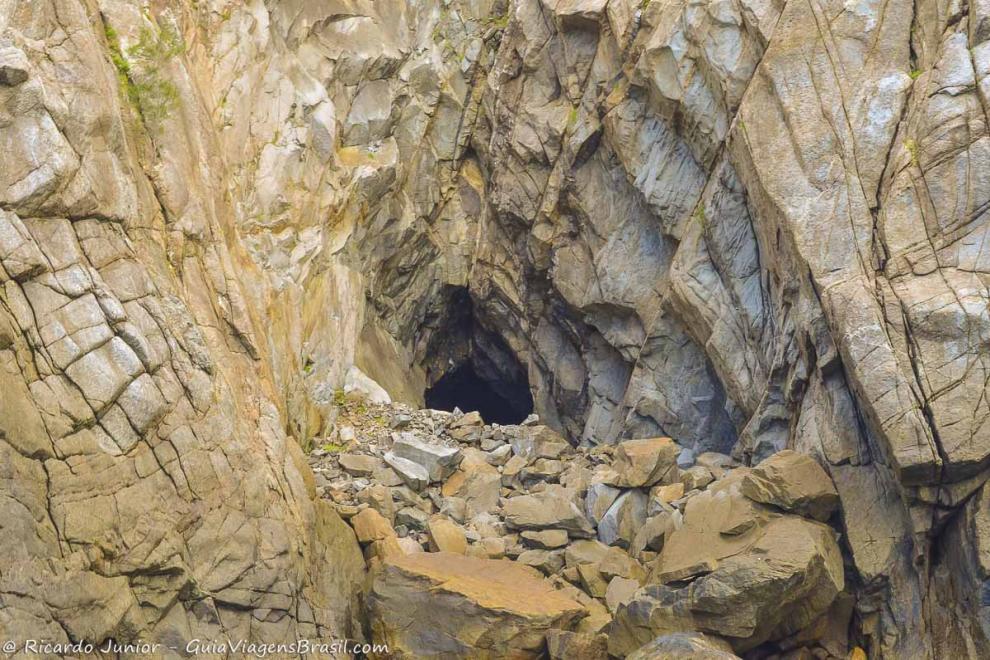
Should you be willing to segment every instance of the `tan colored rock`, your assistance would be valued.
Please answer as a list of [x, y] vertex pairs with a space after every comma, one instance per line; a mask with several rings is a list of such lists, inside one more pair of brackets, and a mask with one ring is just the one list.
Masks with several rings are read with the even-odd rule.
[[377, 511], [371, 508], [367, 508], [351, 518], [349, 522], [353, 528], [359, 542], [363, 543], [369, 543], [395, 536], [395, 532], [388, 520]]
[[609, 581], [605, 596], [605, 601], [610, 612], [615, 613], [621, 605], [629, 602], [641, 586], [640, 581], [619, 576], [613, 576]]
[[444, 516], [437, 515], [430, 518], [427, 529], [429, 536], [430, 551], [458, 554], [465, 554], [467, 549], [467, 541], [463, 529]]
[[372, 456], [360, 454], [341, 454], [338, 459], [341, 467], [345, 472], [354, 476], [370, 476], [380, 465], [380, 460]]
[[574, 537], [589, 537], [594, 535], [594, 530], [582, 511], [571, 501], [560, 496], [548, 493], [511, 497], [503, 502], [503, 511], [506, 523], [513, 528], [523, 530], [562, 529]]
[[542, 549], [553, 549], [562, 547], [568, 544], [569, 538], [567, 532], [563, 530], [542, 530], [538, 531], [523, 531], [520, 535], [525, 542], [534, 547]]
[[738, 660], [738, 656], [733, 653], [730, 644], [718, 638], [695, 632], [685, 632], [662, 635], [627, 656], [627, 660], [654, 660], [660, 658], [667, 660]]
[[459, 469], [446, 479], [440, 492], [446, 497], [454, 496], [463, 498], [474, 513], [491, 512], [496, 508], [499, 502], [501, 483], [501, 476], [496, 468], [487, 463], [483, 458], [479, 461], [469, 461], [465, 459], [460, 465]]
[[660, 482], [669, 483], [675, 482], [678, 475], [676, 461], [681, 449], [671, 438], [650, 438], [624, 441], [617, 446], [611, 476], [606, 483], [623, 488], [649, 487]]
[[624, 551], [616, 547], [611, 547], [599, 563], [598, 568], [608, 581], [615, 577], [621, 577], [634, 580], [641, 584], [646, 580], [647, 573], [643, 566]]
[[686, 491], [704, 488], [713, 481], [714, 477], [709, 469], [703, 466], [696, 465], [681, 471], [680, 479]]
[[[672, 632], [696, 630], [725, 637], [737, 652], [744, 652], [768, 640], [780, 639], [804, 628], [826, 612], [845, 585], [841, 554], [833, 531], [824, 525], [793, 515], [774, 517], [744, 546], [738, 548], [730, 555], [712, 561], [686, 585], [642, 589], [628, 604], [619, 607], [610, 634], [610, 654], [627, 654], [659, 635]], [[662, 552], [658, 563], [665, 567], [669, 546]], [[685, 518], [685, 525], [691, 525], [690, 511]]]
[[784, 510], [803, 515], [822, 521], [827, 520], [838, 506], [839, 498], [831, 479], [815, 460], [807, 456], [786, 449], [766, 459], [754, 468], [742, 481], [742, 493], [755, 501], [776, 506]]
[[607, 660], [607, 639], [605, 635], [597, 634], [581, 633], [552, 629], [547, 633], [547, 650], [550, 660]]
[[599, 564], [582, 563], [577, 565], [578, 572], [582, 587], [584, 591], [593, 597], [598, 598], [604, 598], [607, 592], [608, 582], [606, 578], [599, 569]]
[[645, 549], [658, 552], [663, 549], [666, 539], [680, 525], [682, 517], [679, 511], [672, 513], [664, 513], [648, 518], [637, 532], [629, 549], [630, 556], [638, 557]]
[[650, 497], [655, 498], [665, 503], [670, 503], [683, 497], [685, 490], [685, 485], [681, 482], [674, 484], [653, 487], [650, 492]]
[[598, 527], [598, 539], [608, 545], [617, 545], [623, 548], [630, 548], [637, 532], [645, 523], [647, 515], [647, 496], [641, 490], [628, 490], [618, 497], [600, 521]]
[[365, 504], [374, 509], [387, 519], [390, 525], [395, 526], [396, 509], [390, 488], [376, 484], [360, 491], [357, 496], [358, 501]]
[[405, 557], [386, 564], [375, 579], [369, 599], [373, 640], [388, 645], [391, 658], [425, 658], [441, 649], [460, 657], [475, 654], [489, 654], [494, 657], [538, 658], [545, 648], [545, 636], [550, 629], [569, 629], [586, 613], [582, 606], [555, 589], [534, 570], [514, 562], [486, 560], [445, 553], [425, 553]]

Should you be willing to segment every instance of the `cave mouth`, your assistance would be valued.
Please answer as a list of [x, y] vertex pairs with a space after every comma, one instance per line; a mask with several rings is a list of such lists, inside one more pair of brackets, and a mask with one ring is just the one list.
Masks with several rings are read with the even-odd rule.
[[[464, 412], [478, 411], [486, 424], [520, 424], [533, 410], [533, 402], [528, 387], [525, 383], [514, 386], [509, 398], [504, 396], [478, 374], [470, 363], [461, 365], [446, 373], [432, 386], [427, 389], [425, 395], [426, 406], [432, 409], [451, 411], [457, 408]], [[504, 392], [505, 388], [503, 383], [500, 389]]]
[[533, 411], [534, 405], [526, 368], [501, 334], [488, 328], [498, 324], [484, 323], [477, 315], [474, 302], [466, 287], [446, 287], [435, 300], [436, 305], [425, 323], [431, 329], [422, 365], [427, 373], [427, 386], [424, 392], [425, 405], [431, 409], [452, 411], [456, 408], [464, 412], [478, 411], [487, 424], [520, 424]]

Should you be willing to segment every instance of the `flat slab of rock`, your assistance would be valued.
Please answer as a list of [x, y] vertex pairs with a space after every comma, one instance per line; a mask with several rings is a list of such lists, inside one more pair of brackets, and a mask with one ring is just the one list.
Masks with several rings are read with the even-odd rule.
[[398, 475], [407, 486], [413, 490], [418, 492], [425, 488], [430, 483], [430, 476], [428, 470], [424, 467], [410, 460], [397, 456], [390, 452], [386, 452], [383, 457], [385, 461]]
[[594, 530], [582, 511], [571, 500], [544, 493], [509, 498], [502, 506], [506, 522], [510, 527], [522, 530], [558, 529], [565, 530], [573, 537], [594, 537]]
[[388, 561], [375, 578], [369, 600], [374, 642], [388, 644], [390, 658], [460, 657], [513, 658], [539, 658], [544, 651], [547, 632], [552, 629], [570, 629], [587, 613], [584, 607], [556, 589], [535, 570], [514, 562], [479, 558], [446, 553], [420, 553]]
[[462, 451], [458, 448], [424, 442], [412, 433], [404, 432], [398, 434], [390, 452], [392, 456], [401, 458], [412, 462], [424, 468], [427, 472], [431, 482], [442, 481], [454, 472], [462, 459]]

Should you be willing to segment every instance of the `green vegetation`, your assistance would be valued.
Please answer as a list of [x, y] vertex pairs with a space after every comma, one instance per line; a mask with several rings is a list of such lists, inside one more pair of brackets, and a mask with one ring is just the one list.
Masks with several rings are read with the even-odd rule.
[[575, 125], [577, 121], [578, 115], [578, 106], [573, 106], [570, 110], [568, 114], [567, 121], [567, 128], [568, 130], [572, 129]]
[[912, 80], [915, 80], [923, 74], [922, 70], [918, 69], [914, 69], [910, 71], [909, 75]]
[[[162, 27], [156, 35], [150, 28], [142, 28], [137, 42], [126, 50], [126, 56], [121, 47], [119, 36], [111, 26], [107, 25], [105, 31], [112, 61], [117, 71], [118, 80], [130, 103], [136, 108], [148, 127], [158, 127], [178, 105], [178, 91], [174, 83], [164, 77], [163, 69], [171, 60], [184, 52], [185, 46], [176, 29], [169, 25]], [[132, 60], [136, 66], [131, 65]]]
[[695, 209], [692, 217], [703, 225], [706, 223], [707, 219], [705, 210], [703, 202], [699, 202]]
[[913, 139], [908, 138], [905, 142], [905, 147], [908, 151], [911, 157], [911, 164], [917, 167], [919, 166], [919, 151], [917, 142]]
[[329, 442], [322, 445], [321, 448], [325, 451], [331, 453], [338, 453], [344, 450], [346, 446], [333, 442]]
[[346, 402], [346, 394], [344, 390], [339, 388], [334, 391], [333, 399], [333, 403], [337, 406], [344, 406]]
[[502, 15], [489, 16], [486, 20], [486, 26], [501, 30], [507, 29], [510, 19], [509, 13], [507, 11], [506, 14]]

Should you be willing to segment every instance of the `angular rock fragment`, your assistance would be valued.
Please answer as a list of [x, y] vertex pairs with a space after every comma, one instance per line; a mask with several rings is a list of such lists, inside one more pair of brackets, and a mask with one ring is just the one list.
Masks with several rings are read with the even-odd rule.
[[647, 495], [638, 490], [628, 490], [618, 497], [602, 518], [598, 526], [598, 537], [601, 542], [607, 545], [617, 545], [623, 548], [629, 548], [637, 533], [646, 521]]
[[776, 506], [784, 510], [823, 521], [827, 520], [838, 506], [839, 498], [831, 479], [821, 466], [811, 457], [788, 450], [784, 450], [762, 461], [743, 479], [741, 487], [743, 494], [755, 501]]
[[425, 469], [431, 482], [441, 481], [453, 473], [462, 459], [462, 453], [459, 448], [427, 443], [422, 441], [413, 434], [408, 432], [401, 432], [393, 444], [390, 454], [416, 464]]
[[587, 612], [584, 607], [555, 589], [534, 570], [514, 562], [483, 559], [445, 553], [421, 553], [389, 561], [376, 577], [368, 599], [373, 640], [388, 645], [390, 657], [411, 659], [445, 654], [452, 658], [488, 654], [492, 657], [537, 658], [544, 652], [546, 633], [552, 629], [569, 629]]
[[572, 501], [553, 495], [542, 493], [511, 498], [504, 502], [503, 511], [506, 522], [512, 528], [523, 530], [557, 529], [564, 530], [572, 537], [594, 537], [594, 529], [581, 511]]
[[681, 449], [672, 439], [659, 437], [655, 438], [628, 440], [618, 444], [612, 469], [612, 473], [607, 481], [611, 485], [626, 488], [648, 487], [660, 483], [672, 483], [678, 475], [677, 458]]

